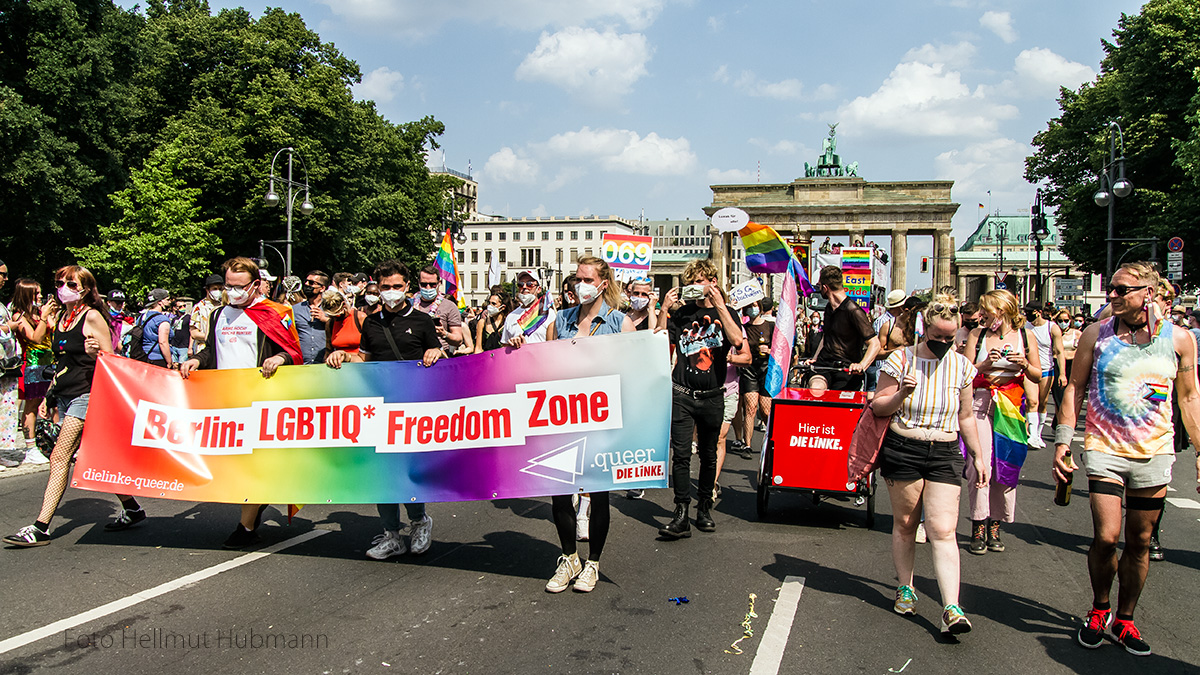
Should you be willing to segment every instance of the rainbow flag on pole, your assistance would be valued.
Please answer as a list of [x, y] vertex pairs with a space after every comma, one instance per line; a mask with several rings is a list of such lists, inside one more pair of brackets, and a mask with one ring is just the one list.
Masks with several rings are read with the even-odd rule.
[[452, 229], [448, 227], [435, 256], [434, 265], [438, 270], [439, 276], [445, 283], [447, 296], [455, 300], [460, 310], [466, 308], [465, 301], [458, 293], [459, 284], [456, 258], [453, 246]]
[[815, 291], [802, 264], [791, 265], [791, 261], [796, 261], [795, 255], [775, 230], [769, 226], [750, 221], [738, 232], [746, 251], [746, 268], [753, 273], [783, 273], [791, 271], [796, 277], [800, 291], [806, 296]]
[[1023, 391], [1021, 379], [991, 390], [994, 404], [992, 416], [993, 444], [993, 480], [1007, 486], [1016, 487], [1027, 452], [1028, 434], [1022, 407]]

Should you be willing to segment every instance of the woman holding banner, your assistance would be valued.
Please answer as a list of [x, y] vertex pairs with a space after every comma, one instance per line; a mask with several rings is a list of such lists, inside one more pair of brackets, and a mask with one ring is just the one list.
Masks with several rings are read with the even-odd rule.
[[972, 627], [959, 604], [960, 565], [956, 534], [964, 459], [958, 441], [960, 434], [971, 456], [976, 489], [988, 485], [989, 470], [981, 455], [972, 403], [975, 366], [952, 348], [960, 317], [950, 297], [938, 296], [924, 311], [926, 339], [914, 347], [904, 347], [893, 352], [881, 367], [879, 384], [870, 409], [877, 416], [891, 418], [880, 452], [880, 471], [888, 487], [894, 515], [892, 539], [893, 559], [899, 582], [893, 611], [903, 615], [915, 614], [916, 595], [913, 586], [916, 533], [924, 507], [926, 532], [932, 544], [935, 571], [944, 607], [941, 624], [943, 634], [967, 633]]
[[[67, 266], [56, 271], [55, 278], [58, 306], [51, 316], [55, 327], [55, 338], [51, 344], [56, 363], [56, 374], [39, 411], [41, 417], [48, 417], [48, 402], [53, 400], [62, 419], [61, 428], [50, 458], [50, 473], [40, 512], [34, 524], [22, 528], [15, 534], [4, 537], [4, 543], [20, 548], [42, 546], [50, 543], [49, 526], [64, 493], [69, 476], [70, 466], [81, 439], [97, 357], [100, 352], [112, 353], [112, 341], [105, 305], [97, 290], [94, 276], [85, 267]], [[146, 519], [146, 514], [133, 496], [117, 495], [122, 504], [122, 511], [114, 521], [104, 527], [108, 530], [123, 530]]]
[[[634, 325], [626, 315], [616, 309], [620, 302], [620, 290], [607, 263], [596, 257], [579, 258], [576, 274], [577, 282], [574, 290], [580, 304], [560, 311], [556, 317], [554, 334], [559, 340], [635, 331]], [[588, 531], [589, 553], [586, 563], [580, 563], [576, 542], [577, 513], [570, 494], [552, 496], [552, 511], [563, 552], [558, 561], [556, 572], [546, 585], [546, 591], [553, 593], [563, 592], [574, 580], [574, 591], [590, 592], [598, 582], [598, 565], [606, 540], [610, 523], [609, 492], [595, 492], [590, 494], [591, 512]]]

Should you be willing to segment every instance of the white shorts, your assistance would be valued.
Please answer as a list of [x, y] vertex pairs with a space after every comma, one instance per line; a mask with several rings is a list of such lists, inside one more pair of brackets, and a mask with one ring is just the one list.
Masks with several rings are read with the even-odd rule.
[[723, 423], [732, 423], [736, 414], [740, 396], [736, 391], [731, 394], [727, 393], [724, 397]]

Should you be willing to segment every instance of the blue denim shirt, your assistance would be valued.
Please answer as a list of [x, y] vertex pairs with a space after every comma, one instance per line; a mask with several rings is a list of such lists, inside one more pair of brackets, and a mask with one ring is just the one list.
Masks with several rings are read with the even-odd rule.
[[[621, 332], [622, 327], [625, 316], [623, 312], [609, 308], [602, 300], [598, 300], [600, 307], [599, 315], [593, 320], [590, 335], [601, 335]], [[576, 306], [559, 311], [556, 319], [555, 328], [557, 339], [567, 339], [576, 337], [578, 330], [578, 323], [581, 306]]]
[[325, 326], [324, 322], [313, 320], [308, 302], [301, 302], [292, 306], [301, 349], [305, 364], [311, 364], [316, 363], [326, 346]]

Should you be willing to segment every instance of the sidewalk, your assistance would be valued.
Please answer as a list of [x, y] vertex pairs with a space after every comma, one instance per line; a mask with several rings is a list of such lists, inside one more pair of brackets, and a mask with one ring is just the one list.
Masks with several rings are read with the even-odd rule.
[[0, 479], [31, 474], [49, 470], [49, 463], [39, 464], [29, 464], [23, 463], [17, 467], [11, 468], [4, 468], [0, 469]]

